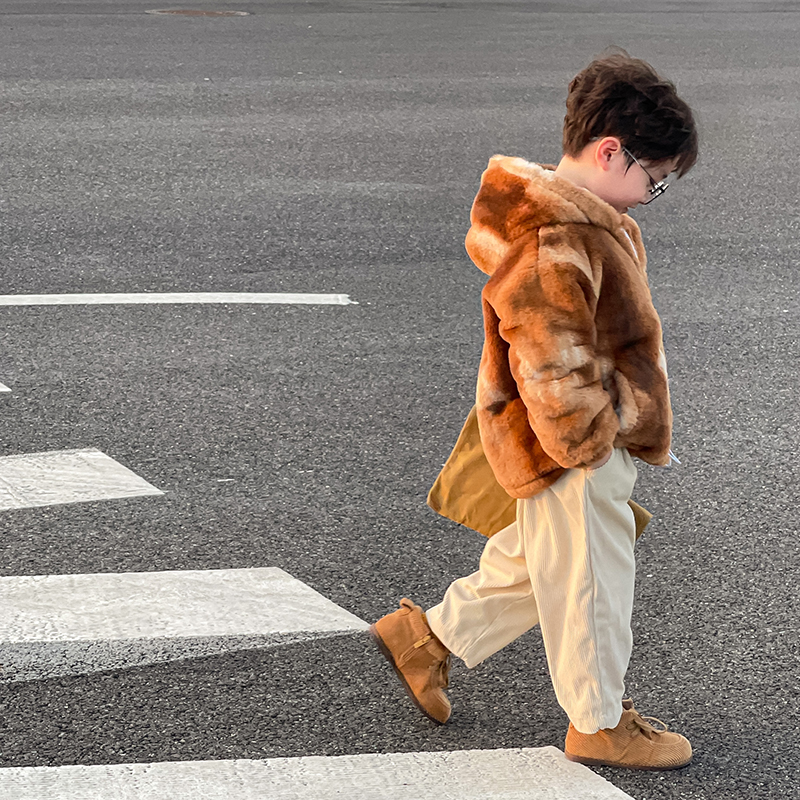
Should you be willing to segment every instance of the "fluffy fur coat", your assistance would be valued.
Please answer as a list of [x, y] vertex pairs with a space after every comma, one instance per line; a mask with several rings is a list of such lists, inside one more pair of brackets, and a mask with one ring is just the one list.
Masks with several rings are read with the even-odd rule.
[[466, 246], [473, 263], [490, 276], [482, 292], [485, 338], [476, 393], [477, 413], [483, 449], [498, 481], [512, 498], [530, 497], [553, 483], [566, 468], [585, 467], [605, 457], [613, 447], [626, 447], [634, 456], [652, 464], [668, 464], [672, 420], [660, 322], [651, 299], [645, 268], [646, 259], [638, 225], [592, 194], [555, 175], [551, 169], [516, 158], [492, 157], [473, 205]]

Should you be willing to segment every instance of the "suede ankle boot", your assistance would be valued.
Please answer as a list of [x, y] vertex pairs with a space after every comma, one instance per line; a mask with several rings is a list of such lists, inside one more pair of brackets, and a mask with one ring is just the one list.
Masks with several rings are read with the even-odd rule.
[[439, 724], [444, 724], [450, 716], [451, 705], [444, 691], [448, 686], [450, 652], [435, 636], [429, 626], [421, 607], [404, 597], [398, 610], [381, 618], [370, 627], [371, 634], [382, 653], [393, 667], [411, 700], [429, 718]]
[[[681, 735], [667, 730], [667, 725], [652, 717], [643, 717], [634, 709], [632, 701], [624, 699], [622, 718], [616, 727], [601, 730], [594, 734], [582, 734], [570, 723], [565, 743], [565, 755], [569, 760], [588, 765], [602, 765], [644, 770], [664, 770], [675, 769], [686, 765], [692, 760], [692, 749], [688, 740]], [[652, 726], [648, 719], [663, 725], [663, 731]]]

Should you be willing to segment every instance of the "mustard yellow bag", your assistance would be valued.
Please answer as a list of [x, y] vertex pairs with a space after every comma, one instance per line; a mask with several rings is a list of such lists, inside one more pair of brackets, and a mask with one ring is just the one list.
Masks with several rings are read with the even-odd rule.
[[[428, 494], [427, 503], [435, 511], [443, 516], [468, 527], [488, 537], [512, 523], [516, 515], [516, 500], [507, 494], [497, 481], [484, 453], [480, 437], [476, 407], [472, 407], [454, 448]], [[631, 500], [629, 504], [634, 514], [637, 540], [653, 516], [650, 512]]]

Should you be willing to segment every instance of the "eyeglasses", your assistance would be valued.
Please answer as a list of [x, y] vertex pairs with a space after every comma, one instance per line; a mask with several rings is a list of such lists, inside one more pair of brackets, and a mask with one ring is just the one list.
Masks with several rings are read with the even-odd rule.
[[664, 181], [656, 182], [648, 171], [628, 149], [623, 146], [623, 151], [646, 173], [651, 185], [649, 191], [650, 195], [649, 199], [642, 203], [644, 205], [649, 204], [659, 196], [665, 192], [669, 185], [669, 184]]

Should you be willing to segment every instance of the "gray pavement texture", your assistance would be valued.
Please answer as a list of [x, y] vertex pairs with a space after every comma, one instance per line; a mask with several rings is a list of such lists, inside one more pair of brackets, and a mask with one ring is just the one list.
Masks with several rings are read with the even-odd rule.
[[154, 664], [247, 650], [266, 650], [300, 642], [306, 642], [342, 634], [329, 632], [310, 631], [246, 636], [211, 636], [156, 638], [142, 638], [119, 641], [109, 640], [101, 641], [4, 643], [2, 647], [3, 662], [0, 666], [0, 684], [40, 680], [55, 677], [85, 675], [99, 672]]
[[[597, 770], [634, 798], [784, 798], [798, 796], [798, 495], [800, 307], [797, 279], [800, 9], [791, 2], [193, 2], [189, 7], [249, 10], [247, 18], [147, 16], [158, 2], [5, 1], [0, 9], [0, 56], [3, 186], [0, 195], [0, 292], [281, 291], [347, 293], [360, 304], [346, 307], [109, 307], [11, 308], [2, 310], [0, 380], [14, 391], [0, 396], [1, 454], [97, 447], [167, 493], [161, 497], [13, 511], [0, 515], [0, 560], [3, 575], [278, 566], [366, 621], [384, 614], [404, 595], [430, 606], [452, 579], [475, 568], [481, 537], [432, 515], [423, 500], [470, 407], [482, 335], [479, 295], [483, 279], [462, 250], [470, 204], [487, 159], [496, 152], [557, 161], [565, 90], [570, 77], [608, 45], [623, 46], [670, 77], [698, 113], [703, 147], [697, 168], [636, 217], [644, 229], [653, 297], [663, 318], [676, 421], [674, 446], [684, 465], [664, 472], [642, 467], [636, 497], [657, 514], [641, 545], [629, 689], [638, 706], [691, 737], [697, 756], [690, 768], [664, 775]], [[7, 684], [0, 695], [0, 766], [560, 745], [567, 724], [552, 695], [539, 635], [533, 631], [475, 670], [454, 669], [452, 723], [435, 729], [414, 710], [364, 633], [82, 675], [57, 675]]]

